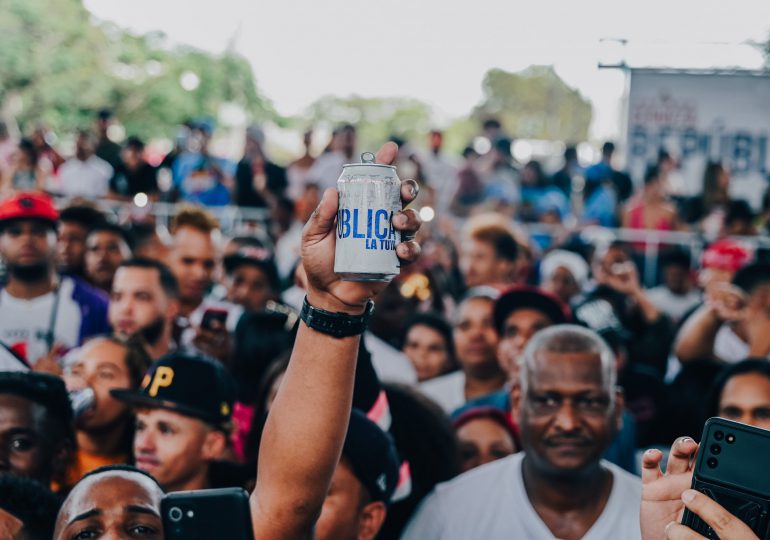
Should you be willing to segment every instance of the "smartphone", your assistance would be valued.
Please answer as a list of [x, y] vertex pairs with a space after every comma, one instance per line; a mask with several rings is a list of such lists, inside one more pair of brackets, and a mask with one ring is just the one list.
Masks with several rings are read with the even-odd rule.
[[[202, 329], [209, 330], [214, 330], [224, 328], [226, 327], [226, 323], [228, 316], [228, 311], [220, 308], [208, 308], [204, 313], [200, 325]], [[217, 325], [213, 324], [216, 322], [220, 323]]]
[[251, 518], [248, 493], [240, 488], [217, 489], [177, 492], [165, 495], [161, 502], [161, 512], [163, 523], [165, 540], [210, 540], [218, 538], [232, 540], [254, 540]]
[[[770, 469], [767, 465], [767, 460], [770, 455], [770, 431], [720, 418], [710, 418], [705, 424], [693, 476], [692, 488], [705, 494], [717, 502], [730, 513], [745, 522], [760, 539], [770, 539]], [[695, 514], [686, 509], [681, 522], [710, 540], [719, 538], [713, 530]]]

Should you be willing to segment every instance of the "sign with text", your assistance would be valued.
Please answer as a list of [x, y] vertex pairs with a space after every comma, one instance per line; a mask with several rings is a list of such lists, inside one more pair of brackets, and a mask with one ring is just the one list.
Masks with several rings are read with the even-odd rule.
[[731, 193], [736, 197], [745, 199], [755, 206], [759, 205], [770, 175], [770, 75], [753, 72], [710, 72], [632, 69], [628, 101], [627, 148], [628, 168], [633, 178], [639, 182], [647, 165], [655, 162], [659, 149], [666, 149], [679, 160], [680, 191], [690, 196], [702, 192], [702, 178], [707, 162], [719, 160], [730, 170], [732, 176]]

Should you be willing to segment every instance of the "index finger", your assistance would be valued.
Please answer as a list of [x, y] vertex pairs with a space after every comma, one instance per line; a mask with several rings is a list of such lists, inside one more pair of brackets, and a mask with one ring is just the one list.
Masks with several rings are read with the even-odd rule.
[[691, 437], [683, 437], [676, 440], [672, 446], [667, 463], [666, 470], [666, 474], [675, 474], [687, 472], [691, 467], [692, 461], [698, 449], [698, 445]]
[[387, 165], [392, 165], [397, 157], [398, 151], [398, 146], [392, 142], [388, 142], [383, 144], [377, 152], [375, 158], [376, 163]]

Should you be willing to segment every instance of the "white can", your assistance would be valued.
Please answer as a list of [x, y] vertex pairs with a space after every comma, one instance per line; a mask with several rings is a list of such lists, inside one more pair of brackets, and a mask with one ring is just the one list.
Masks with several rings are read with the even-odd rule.
[[394, 215], [401, 210], [400, 183], [395, 167], [374, 163], [374, 154], [367, 152], [362, 155], [362, 164], [346, 164], [337, 182], [339, 205], [337, 220], [337, 233], [334, 271], [345, 281], [388, 282], [400, 273], [400, 262], [396, 254], [396, 246], [400, 241], [400, 233], [393, 227], [392, 220]]

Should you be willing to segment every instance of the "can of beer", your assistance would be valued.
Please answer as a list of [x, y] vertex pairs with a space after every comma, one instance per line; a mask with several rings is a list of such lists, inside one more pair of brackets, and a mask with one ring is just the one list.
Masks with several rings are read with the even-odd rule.
[[400, 240], [400, 233], [393, 228], [392, 219], [394, 214], [401, 210], [400, 183], [395, 167], [374, 163], [375, 155], [367, 151], [361, 155], [362, 163], [345, 165], [337, 183], [339, 206], [337, 218], [337, 233], [334, 271], [345, 281], [386, 282], [397, 276], [401, 268], [395, 249]]
[[95, 403], [95, 394], [93, 389], [89, 387], [86, 387], [69, 392], [69, 396], [73, 411], [76, 420], [93, 407]]

